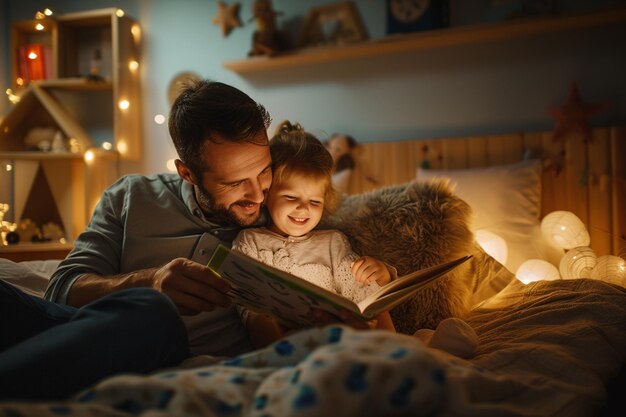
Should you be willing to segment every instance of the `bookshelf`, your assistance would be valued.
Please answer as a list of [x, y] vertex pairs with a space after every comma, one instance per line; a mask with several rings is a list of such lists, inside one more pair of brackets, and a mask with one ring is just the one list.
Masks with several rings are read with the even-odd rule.
[[[118, 160], [138, 160], [141, 156], [141, 117], [139, 71], [140, 29], [138, 23], [119, 8], [105, 8], [11, 23], [11, 54], [12, 88], [20, 97], [0, 123], [0, 202], [11, 204], [5, 219], [17, 223], [26, 218], [35, 217], [37, 225], [52, 220], [59, 221], [69, 243], [83, 230], [103, 190], [118, 178]], [[10, 247], [0, 245], [0, 257], [22, 257], [18, 253], [36, 254], [39, 259], [45, 258], [45, 248], [58, 255], [66, 251], [71, 243], [45, 244], [22, 242]], [[38, 61], [43, 67], [43, 76], [32, 77], [27, 57], [34, 44], [45, 54]]]

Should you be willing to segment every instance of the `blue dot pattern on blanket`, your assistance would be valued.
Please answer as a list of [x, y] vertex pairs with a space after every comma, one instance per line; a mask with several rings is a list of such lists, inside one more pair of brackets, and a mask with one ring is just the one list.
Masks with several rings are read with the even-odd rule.
[[352, 365], [349, 371], [349, 373], [345, 381], [345, 386], [348, 391], [355, 392], [361, 392], [365, 391], [367, 387], [367, 383], [365, 377], [365, 373], [367, 369], [366, 365], [357, 363]]
[[392, 393], [389, 399], [391, 406], [397, 408], [406, 406], [409, 400], [408, 397], [415, 383], [411, 378], [404, 378], [400, 383], [400, 384]]
[[386, 331], [357, 331], [348, 327], [335, 325], [322, 328], [314, 328], [296, 333], [263, 349], [212, 365], [189, 369], [171, 370], [150, 375], [122, 375], [107, 379], [85, 391], [67, 404], [36, 404], [14, 404], [0, 405], [0, 416], [104, 416], [126, 414], [200, 415], [264, 417], [268, 416], [303, 417], [319, 415], [361, 416], [400, 415], [436, 415], [441, 406], [446, 382], [446, 376], [440, 360], [415, 338]]
[[274, 345], [275, 352], [282, 356], [289, 356], [293, 353], [295, 348], [289, 341], [285, 340], [282, 340]]
[[300, 386], [298, 395], [294, 398], [293, 406], [295, 409], [300, 410], [310, 408], [317, 404], [317, 400], [315, 390], [311, 387], [307, 385]]

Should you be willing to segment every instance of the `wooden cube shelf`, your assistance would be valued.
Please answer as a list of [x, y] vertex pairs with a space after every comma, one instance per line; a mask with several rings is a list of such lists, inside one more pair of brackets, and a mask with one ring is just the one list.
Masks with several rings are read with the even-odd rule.
[[[12, 22], [12, 86], [21, 98], [0, 123], [0, 160], [4, 170], [2, 184], [8, 184], [0, 193], [0, 202], [12, 204], [8, 220], [18, 222], [26, 215], [38, 217], [38, 222], [45, 222], [45, 211], [32, 206], [47, 207], [52, 221], [59, 218], [68, 240], [74, 239], [85, 227], [93, 209], [103, 190], [118, 178], [118, 159], [136, 160], [141, 157], [141, 128], [140, 87], [138, 70], [140, 30], [136, 21], [115, 7], [67, 14], [39, 20]], [[33, 63], [27, 56], [32, 53]]]

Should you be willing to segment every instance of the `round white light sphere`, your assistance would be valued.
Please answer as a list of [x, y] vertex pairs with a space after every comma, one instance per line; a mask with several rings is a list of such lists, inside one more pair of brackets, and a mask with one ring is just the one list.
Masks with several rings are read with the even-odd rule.
[[536, 259], [530, 259], [521, 264], [517, 270], [516, 275], [517, 279], [526, 284], [536, 281], [543, 280], [550, 281], [560, 279], [560, 275], [558, 269], [552, 264], [544, 260]]
[[589, 246], [590, 242], [590, 237], [583, 222], [573, 213], [568, 211], [554, 211], [545, 216], [541, 223], [541, 230], [545, 239], [553, 245], [560, 248], [568, 250], [576, 247], [585, 246]]
[[597, 258], [596, 266], [591, 271], [591, 278], [596, 279], [615, 284], [626, 286], [626, 260], [620, 257], [611, 255], [605, 255]]
[[570, 250], [563, 256], [560, 262], [559, 269], [562, 279], [591, 278], [591, 271], [596, 264], [597, 258], [595, 252], [590, 248], [586, 246], [581, 247], [577, 247]]

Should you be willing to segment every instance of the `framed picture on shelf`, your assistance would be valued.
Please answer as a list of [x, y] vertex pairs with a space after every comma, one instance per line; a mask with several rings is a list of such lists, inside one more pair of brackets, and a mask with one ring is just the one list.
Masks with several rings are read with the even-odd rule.
[[336, 45], [367, 40], [369, 36], [367, 31], [364, 25], [357, 7], [354, 2], [350, 1], [334, 3], [313, 8], [309, 11], [298, 37], [297, 44], [297, 48], [303, 48], [319, 46]]

